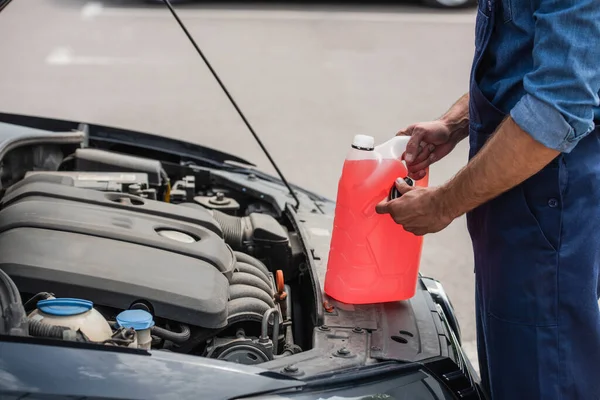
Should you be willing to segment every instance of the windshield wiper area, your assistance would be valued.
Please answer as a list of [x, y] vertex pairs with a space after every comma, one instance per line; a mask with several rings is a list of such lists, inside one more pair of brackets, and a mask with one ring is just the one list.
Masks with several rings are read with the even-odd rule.
[[401, 363], [394, 361], [390, 362], [385, 362], [374, 365], [368, 365], [350, 369], [333, 371], [317, 375], [305, 380], [306, 384], [304, 387], [310, 389], [324, 388], [330, 386], [341, 386], [348, 383], [359, 384], [360, 381], [376, 379], [383, 379], [405, 373], [418, 371], [423, 368], [422, 364], [413, 362], [407, 363]]
[[244, 399], [269, 400], [281, 399], [298, 400], [313, 400], [331, 398], [354, 400], [395, 399], [399, 398], [406, 399], [414, 398], [427, 399], [447, 399], [441, 392], [439, 387], [435, 388], [434, 380], [423, 368], [420, 363], [409, 363], [387, 362], [375, 365], [336, 371], [309, 378], [303, 379], [304, 385], [299, 387], [276, 390], [255, 397], [251, 396], [243, 397]]

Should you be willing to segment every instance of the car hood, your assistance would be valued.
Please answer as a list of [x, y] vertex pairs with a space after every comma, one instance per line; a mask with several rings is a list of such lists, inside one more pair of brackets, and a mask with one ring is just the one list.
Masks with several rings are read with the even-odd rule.
[[[161, 351], [150, 354], [143, 351], [119, 348], [108, 349], [104, 346], [96, 348], [92, 346], [61, 346], [60, 342], [35, 339], [28, 340], [3, 337], [0, 343], [0, 388], [17, 396], [34, 393], [59, 396], [94, 397], [101, 393], [104, 398], [112, 398], [177, 400], [197, 397], [201, 393], [204, 398], [217, 399], [229, 399], [301, 386], [303, 382], [255, 367]], [[29, 359], [30, 368], [24, 368], [23, 361]]]
[[195, 160], [212, 161], [216, 163], [236, 163], [248, 167], [255, 167], [253, 163], [234, 155], [196, 144], [143, 132], [77, 121], [59, 119], [20, 114], [0, 112], [0, 122], [22, 126], [45, 131], [49, 134], [53, 132], [66, 132], [78, 130], [83, 131], [92, 138], [121, 144], [128, 143], [151, 150], [158, 149], [164, 152], [188, 157]]

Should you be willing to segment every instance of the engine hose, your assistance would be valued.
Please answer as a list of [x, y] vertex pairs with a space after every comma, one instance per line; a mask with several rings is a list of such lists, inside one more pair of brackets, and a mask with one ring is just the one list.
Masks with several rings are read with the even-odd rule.
[[190, 337], [190, 330], [188, 326], [184, 324], [179, 324], [181, 332], [174, 332], [170, 330], [156, 326], [151, 327], [151, 333], [156, 336], [162, 338], [162, 339], [171, 341], [175, 343], [185, 343]]
[[225, 241], [235, 250], [241, 250], [243, 242], [243, 236], [242, 221], [241, 217], [237, 217], [229, 215], [218, 210], [212, 210], [213, 218], [218, 222], [221, 227]]
[[262, 290], [269, 295], [272, 296], [274, 295], [274, 291], [272, 287], [268, 284], [261, 280], [260, 278], [248, 273], [241, 272], [237, 272], [233, 274], [233, 275], [230, 281], [230, 285], [240, 284], [252, 286], [258, 288]]
[[151, 346], [156, 346], [160, 344], [160, 343], [164, 340], [159, 337], [154, 335], [152, 335], [151, 338], [152, 338], [151, 342]]
[[39, 301], [48, 299], [54, 297], [54, 294], [46, 292], [40, 292], [35, 295], [28, 300], [24, 305], [24, 310], [25, 308], [26, 313], [29, 313], [36, 309], [37, 305]]
[[254, 275], [264, 281], [267, 285], [272, 286], [272, 282], [269, 280], [268, 276], [264, 275], [260, 270], [253, 266], [249, 264], [241, 262], [238, 262], [236, 265], [238, 271]]
[[28, 333], [28, 322], [19, 291], [14, 282], [4, 271], [0, 270], [0, 334], [26, 336]]
[[249, 285], [241, 284], [234, 284], [229, 287], [230, 300], [245, 298], [254, 298], [259, 299], [267, 304], [271, 307], [275, 307], [274, 299], [262, 290], [258, 288]]
[[280, 317], [279, 313], [276, 308], [271, 308], [264, 314], [263, 319], [261, 325], [261, 337], [258, 339], [263, 342], [268, 341], [268, 330], [269, 320], [272, 314], [273, 316], [273, 335], [272, 339], [273, 347], [273, 354], [277, 355], [278, 351], [279, 335], [279, 329]]
[[261, 261], [247, 254], [238, 251], [234, 251], [235, 256], [237, 261], [240, 262], [246, 263], [254, 266], [259, 269], [267, 276], [269, 276], [270, 271], [269, 270]]
[[72, 329], [67, 327], [54, 325], [46, 324], [40, 321], [34, 320], [29, 320], [29, 334], [32, 336], [39, 337], [52, 338], [63, 339], [64, 336], [63, 333]]
[[290, 323], [289, 324], [286, 329], [285, 341], [287, 346], [293, 346], [294, 344], [292, 321], [292, 312], [291, 289], [289, 285], [285, 285], [286, 293], [287, 291], [287, 296], [285, 300], [287, 305], [286, 310], [287, 315], [284, 317], [286, 322]]

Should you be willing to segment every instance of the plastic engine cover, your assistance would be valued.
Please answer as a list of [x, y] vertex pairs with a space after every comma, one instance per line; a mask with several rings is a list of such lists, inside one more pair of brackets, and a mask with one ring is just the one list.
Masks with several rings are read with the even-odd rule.
[[[0, 211], [0, 268], [10, 276], [23, 292], [34, 293], [45, 291], [64, 297], [78, 297], [91, 300], [97, 304], [126, 310], [135, 302], [141, 300], [150, 303], [156, 316], [208, 328], [226, 327], [229, 280], [232, 275], [235, 259], [232, 251], [218, 234], [202, 225], [160, 216], [165, 215], [176, 216], [178, 206], [144, 199], [144, 203], [138, 208], [163, 209], [157, 214], [146, 210], [138, 212], [135, 206], [119, 208], [98, 201], [103, 193], [56, 184], [36, 182], [19, 188], [19, 195]], [[73, 195], [77, 192], [88, 194], [87, 200], [98, 197], [93, 203], [75, 201], [76, 196], [45, 196], [44, 188], [57, 193], [65, 189]], [[193, 220], [190, 209], [183, 208], [188, 220]]]

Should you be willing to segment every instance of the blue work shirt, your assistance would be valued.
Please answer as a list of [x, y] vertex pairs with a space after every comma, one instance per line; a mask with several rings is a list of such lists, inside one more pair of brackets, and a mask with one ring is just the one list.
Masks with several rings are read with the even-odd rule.
[[[580, 140], [594, 129], [596, 120], [600, 120], [600, 0], [495, 0], [501, 9], [496, 12], [495, 28], [480, 67], [482, 75], [478, 80], [481, 91], [498, 109], [511, 116], [521, 128], [547, 147], [563, 152], [570, 152]], [[479, 12], [489, 16], [493, 1], [480, 0]]]

